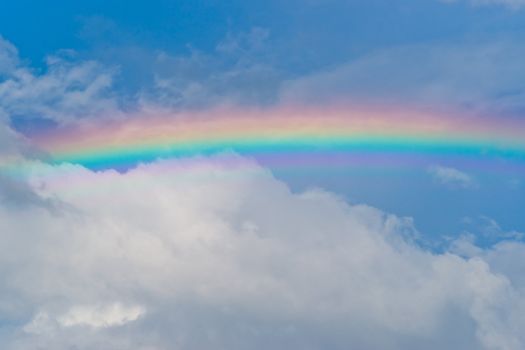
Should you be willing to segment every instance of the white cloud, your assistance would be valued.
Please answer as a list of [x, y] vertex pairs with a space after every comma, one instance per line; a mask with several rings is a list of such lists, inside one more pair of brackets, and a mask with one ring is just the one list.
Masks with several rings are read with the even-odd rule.
[[56, 56], [47, 56], [47, 69], [42, 73], [25, 66], [20, 60], [16, 48], [11, 44], [0, 37], [0, 117], [23, 118], [27, 117], [53, 120], [59, 123], [66, 123], [87, 116], [103, 115], [107, 117], [115, 117], [118, 113], [117, 101], [109, 89], [112, 84], [115, 70], [105, 67], [94, 61], [76, 61], [72, 58], [73, 52], [63, 52]]
[[119, 303], [113, 303], [113, 304], [101, 306], [89, 306], [83, 305], [79, 306], [75, 306], [66, 313], [57, 318], [59, 324], [64, 327], [70, 327], [80, 325], [86, 325], [95, 328], [119, 326], [129, 322], [137, 320], [145, 311], [141, 306], [134, 306], [128, 307], [124, 306]]
[[449, 167], [437, 166], [433, 166], [428, 168], [428, 172], [432, 175], [435, 180], [442, 184], [455, 186], [463, 188], [471, 188], [475, 186], [475, 182], [473, 178], [469, 175], [457, 169]]
[[[403, 239], [405, 230], [413, 230], [412, 222], [363, 205], [350, 206], [332, 194], [316, 190], [296, 195], [264, 169], [234, 154], [215, 157], [165, 161], [140, 166], [122, 175], [114, 171], [94, 172], [75, 165], [52, 166], [34, 162], [28, 163], [25, 180], [40, 198], [58, 203], [53, 209], [40, 206], [0, 207], [0, 313], [3, 319], [0, 329], [0, 346], [9, 350], [47, 348], [193, 349], [222, 348], [234, 349], [293, 348], [425, 349], [521, 349], [525, 341], [523, 334], [524, 295], [504, 273], [493, 274], [487, 260], [480, 256], [464, 259], [450, 253], [434, 255]], [[2, 328], [12, 330], [5, 336]]]
[[41, 311], [36, 314], [30, 322], [22, 328], [27, 333], [46, 336], [53, 335], [59, 332], [59, 327], [64, 328], [79, 326], [87, 326], [95, 329], [100, 328], [118, 327], [130, 322], [135, 321], [145, 313], [144, 307], [136, 306], [125, 306], [119, 303], [114, 303], [106, 305], [80, 305], [74, 306], [65, 313], [60, 315], [50, 316], [48, 312]]

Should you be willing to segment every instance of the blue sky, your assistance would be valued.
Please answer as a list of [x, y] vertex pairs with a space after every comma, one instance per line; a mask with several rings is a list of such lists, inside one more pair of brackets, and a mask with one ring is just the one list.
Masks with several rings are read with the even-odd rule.
[[45, 3], [30, 1], [5, 2], [2, 6], [1, 33], [19, 48], [22, 57], [30, 59], [33, 64], [41, 65], [45, 56], [63, 49], [73, 49], [86, 56], [100, 58], [102, 47], [121, 48], [135, 46], [148, 50], [162, 50], [172, 54], [187, 53], [189, 47], [208, 53], [213, 52], [217, 44], [228, 34], [235, 35], [259, 27], [269, 31], [269, 44], [272, 48], [272, 57], [286, 74], [295, 75], [340, 64], [375, 51], [401, 45], [459, 43], [519, 38], [523, 20], [523, 12], [498, 5], [474, 5], [465, 1], [450, 2], [428, 1], [402, 1], [394, 3], [386, 1], [370, 1], [365, 4], [352, 1], [249, 1], [230, 1], [226, 3], [217, 1], [153, 1], [148, 3], [123, 1], [113, 1], [109, 4], [96, 1], [78, 1], [73, 4], [61, 1], [49, 1]]
[[[420, 168], [392, 170], [346, 168], [335, 171], [266, 169], [245, 159], [250, 176], [222, 167], [221, 156], [210, 157], [203, 168], [188, 168], [174, 160], [145, 165], [124, 174], [91, 171], [74, 165], [48, 164], [45, 156], [28, 141], [32, 132], [104, 120], [106, 114], [126, 118], [141, 110], [202, 111], [224, 103], [244, 107], [269, 107], [290, 104], [324, 106], [346, 101], [377, 105], [397, 105], [490, 118], [525, 118], [525, 0], [288, 0], [98, 1], [21, 0], [0, 2], [0, 166], [13, 160], [29, 164], [30, 178], [19, 183], [0, 172], [0, 236], [6, 243], [0, 253], [0, 299], [0, 347], [8, 349], [65, 348], [91, 349], [106, 344], [124, 349], [174, 349], [251, 349], [274, 348], [347, 349], [522, 349], [525, 343], [525, 280], [523, 276], [525, 215], [525, 173], [471, 169], [445, 159]], [[62, 185], [80, 178], [89, 179], [82, 191], [66, 191]]]

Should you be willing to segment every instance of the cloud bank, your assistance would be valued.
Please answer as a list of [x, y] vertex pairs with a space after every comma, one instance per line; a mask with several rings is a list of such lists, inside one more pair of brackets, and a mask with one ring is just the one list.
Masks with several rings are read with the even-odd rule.
[[[121, 174], [114, 171], [95, 172], [73, 165], [53, 166], [38, 162], [27, 162], [23, 180], [44, 203], [0, 207], [0, 276], [1, 347], [5, 349], [71, 348], [84, 349], [243, 349], [284, 348], [435, 349], [451, 348], [474, 349], [521, 349], [525, 341], [522, 330], [525, 325], [525, 299], [522, 272], [502, 251], [521, 251], [524, 246], [511, 242], [467, 259], [451, 253], [435, 254], [420, 248], [412, 239], [416, 233], [411, 220], [390, 215], [365, 205], [349, 205], [331, 193], [315, 190], [295, 194], [267, 170], [248, 160], [227, 153], [217, 157], [158, 161]], [[491, 266], [507, 266], [495, 274]]]

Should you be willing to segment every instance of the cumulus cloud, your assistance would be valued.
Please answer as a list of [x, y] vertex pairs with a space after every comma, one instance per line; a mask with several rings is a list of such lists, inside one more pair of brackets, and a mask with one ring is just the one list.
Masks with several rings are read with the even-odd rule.
[[34, 161], [27, 163], [17, 180], [28, 184], [38, 197], [58, 203], [53, 210], [43, 206], [15, 207], [0, 206], [0, 312], [2, 316], [0, 343], [3, 349], [71, 348], [170, 349], [243, 349], [284, 348], [435, 349], [451, 348], [474, 349], [522, 349], [523, 343], [525, 296], [504, 273], [494, 274], [490, 267], [501, 258], [463, 257], [450, 253], [438, 254], [428, 252], [406, 238], [406, 233], [414, 230], [411, 220], [397, 217], [364, 205], [349, 205], [331, 193], [315, 190], [295, 194], [268, 171], [249, 160], [228, 154], [209, 158], [158, 161], [123, 173], [112, 171], [93, 172], [76, 165], [49, 165]]
[[428, 168], [428, 172], [434, 179], [440, 183], [445, 185], [449, 185], [464, 188], [471, 188], [475, 186], [475, 182], [473, 178], [469, 175], [457, 169], [449, 167], [440, 166], [436, 165]]

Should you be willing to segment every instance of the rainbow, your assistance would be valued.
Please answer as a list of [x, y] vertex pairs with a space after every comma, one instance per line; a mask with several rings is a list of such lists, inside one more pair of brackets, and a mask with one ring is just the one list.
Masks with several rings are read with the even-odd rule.
[[366, 165], [385, 167], [397, 167], [429, 164], [442, 161], [461, 163], [466, 166], [520, 170], [525, 169], [525, 121], [511, 118], [493, 118], [469, 116], [452, 113], [373, 107], [338, 106], [334, 107], [286, 107], [262, 109], [248, 108], [217, 108], [213, 110], [188, 112], [174, 114], [160, 111], [148, 112], [109, 122], [88, 124], [81, 127], [65, 127], [51, 132], [34, 134], [29, 136], [36, 145], [47, 152], [55, 163], [76, 163], [95, 170], [112, 168], [123, 169], [164, 158], [181, 158], [199, 155], [208, 155], [229, 151], [253, 158], [270, 167], [303, 167]]

